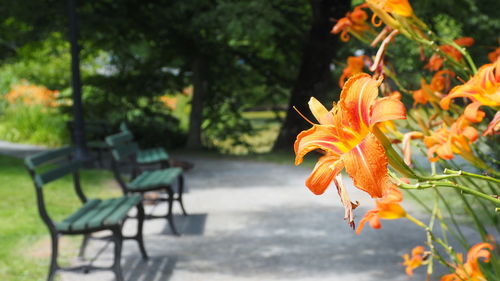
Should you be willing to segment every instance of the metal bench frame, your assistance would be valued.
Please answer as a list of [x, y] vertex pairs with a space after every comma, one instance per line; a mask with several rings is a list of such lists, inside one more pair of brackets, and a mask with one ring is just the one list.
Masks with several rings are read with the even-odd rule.
[[[54, 280], [57, 271], [77, 271], [82, 270], [86, 273], [92, 270], [112, 270], [118, 281], [123, 281], [123, 276], [120, 262], [122, 249], [122, 244], [124, 239], [132, 239], [137, 241], [143, 259], [148, 259], [143, 240], [143, 224], [145, 216], [143, 204], [140, 200], [136, 206], [138, 223], [137, 228], [137, 232], [135, 236], [122, 236], [122, 229], [126, 216], [122, 221], [116, 225], [104, 225], [75, 231], [71, 230], [65, 231], [58, 230], [56, 226], [56, 222], [52, 219], [46, 209], [44, 197], [43, 186], [72, 173], [73, 181], [73, 187], [83, 206], [88, 200], [81, 187], [79, 171], [81, 164], [78, 160], [70, 160], [62, 165], [50, 170], [39, 173], [35, 170], [40, 167], [46, 164], [52, 164], [56, 160], [71, 159], [71, 155], [73, 150], [70, 146], [53, 151], [44, 152], [25, 158], [25, 164], [33, 180], [36, 192], [38, 210], [40, 216], [50, 232], [51, 240], [51, 258], [47, 280], [50, 281]], [[102, 230], [110, 230], [112, 235], [98, 239], [112, 239], [115, 245], [114, 250], [114, 260], [111, 267], [99, 267], [90, 265], [86, 265], [73, 267], [62, 267], [57, 263], [58, 253], [58, 244], [60, 235], [85, 235], [80, 250], [79, 256], [82, 257], [91, 234]]]

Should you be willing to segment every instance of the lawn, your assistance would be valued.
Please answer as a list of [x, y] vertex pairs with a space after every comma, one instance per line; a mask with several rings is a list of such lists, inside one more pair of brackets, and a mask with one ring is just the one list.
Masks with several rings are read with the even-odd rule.
[[[38, 215], [34, 186], [23, 164], [23, 160], [0, 155], [0, 218], [0, 280], [18, 281], [25, 280], [44, 280], [48, 271], [48, 266], [50, 251], [50, 241], [47, 228]], [[53, 218], [59, 220], [80, 206], [80, 203], [72, 187], [72, 177], [66, 177], [44, 188], [44, 193], [49, 211]], [[88, 197], [94, 197], [105, 198], [119, 195], [120, 191], [113, 181], [112, 174], [107, 171], [90, 170], [82, 172], [82, 184]], [[79, 238], [62, 240], [62, 264], [70, 256], [75, 256], [79, 245]]]

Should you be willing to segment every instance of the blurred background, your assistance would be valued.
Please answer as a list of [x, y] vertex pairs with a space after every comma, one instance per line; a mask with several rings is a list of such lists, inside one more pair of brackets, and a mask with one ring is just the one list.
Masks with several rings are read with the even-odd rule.
[[[125, 120], [143, 145], [159, 145], [171, 148], [209, 149], [230, 154], [266, 153], [274, 149], [291, 151], [295, 135], [308, 125], [290, 106], [295, 106], [308, 117], [307, 100], [314, 95], [326, 104], [336, 100], [340, 92], [338, 81], [346, 62], [345, 57], [362, 54], [373, 55], [376, 50], [368, 49], [354, 38], [345, 44], [329, 32], [334, 23], [360, 1], [322, 0], [301, 1], [283, 0], [272, 1], [262, 0], [243, 1], [195, 0], [170, 1], [102, 0], [98, 1], [78, 1], [76, 8], [83, 107], [85, 120], [106, 121], [114, 130]], [[23, 1], [3, 1], [0, 10], [0, 95], [0, 139], [13, 142], [57, 146], [71, 142], [66, 123], [72, 119], [71, 58], [69, 35], [68, 0], [27, 0]], [[470, 49], [479, 66], [487, 61], [486, 54], [496, 48], [500, 26], [499, 1], [448, 0], [444, 1], [412, 1], [415, 12], [441, 36], [452, 38], [472, 36], [477, 43]], [[409, 81], [409, 90], [421, 87], [419, 70], [425, 66], [415, 45], [398, 42], [391, 50], [391, 63], [397, 69], [402, 80]], [[398, 41], [408, 40], [400, 35]]]

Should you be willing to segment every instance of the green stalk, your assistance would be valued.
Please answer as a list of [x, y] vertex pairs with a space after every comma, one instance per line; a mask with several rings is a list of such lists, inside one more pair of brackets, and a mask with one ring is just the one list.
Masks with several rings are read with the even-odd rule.
[[492, 177], [480, 175], [464, 171], [460, 170], [457, 171], [446, 168], [443, 172], [445, 173], [443, 174], [454, 175], [458, 177], [462, 176], [467, 177], [479, 179], [487, 181], [490, 181], [495, 183], [500, 184], [500, 180]]

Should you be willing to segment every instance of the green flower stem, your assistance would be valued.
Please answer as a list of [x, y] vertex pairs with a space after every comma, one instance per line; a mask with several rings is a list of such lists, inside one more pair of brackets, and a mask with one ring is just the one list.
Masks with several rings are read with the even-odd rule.
[[478, 191], [467, 187], [462, 185], [451, 183], [453, 182], [435, 182], [434, 185], [436, 186], [449, 187], [453, 188], [458, 189], [466, 193], [468, 193], [484, 199], [494, 203], [497, 205], [500, 205], [500, 200], [498, 199]]
[[450, 182], [444, 182], [426, 181], [428, 182], [418, 183], [414, 185], [402, 183], [402, 182], [398, 183], [398, 186], [403, 189], [425, 189], [435, 187], [449, 187], [454, 188], [466, 193], [474, 195], [474, 196], [482, 198], [496, 204], [496, 205], [500, 205], [500, 200], [488, 195], [461, 185]]
[[457, 192], [461, 198], [464, 203], [465, 209], [473, 219], [477, 229], [479, 232], [484, 242], [487, 238], [487, 232], [481, 221], [477, 216], [473, 209], [471, 207], [469, 203], [463, 194], [459, 192]]
[[419, 220], [408, 214], [406, 214], [405, 218], [406, 218], [417, 225], [425, 229], [428, 227], [424, 224], [424, 223]]
[[457, 176], [458, 177], [462, 176], [484, 180], [500, 184], [500, 180], [492, 177], [481, 175], [476, 174], [460, 170], [457, 171], [446, 168], [444, 171], [444, 174]]
[[459, 51], [465, 58], [468, 64], [473, 72], [473, 74], [476, 74], [477, 72], [477, 68], [475, 64], [467, 51], [462, 47], [457, 44], [452, 40], [448, 40], [442, 39], [443, 41], [444, 42], [450, 45]]

